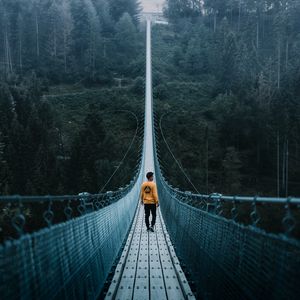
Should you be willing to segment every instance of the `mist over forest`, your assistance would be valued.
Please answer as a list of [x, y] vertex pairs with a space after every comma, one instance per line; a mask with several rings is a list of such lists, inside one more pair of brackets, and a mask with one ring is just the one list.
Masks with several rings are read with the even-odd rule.
[[[168, 25], [154, 24], [152, 35], [154, 104], [159, 127], [159, 119], [167, 143], [180, 164], [199, 191], [206, 193], [283, 196], [300, 194], [300, 5], [299, 1], [255, 0], [167, 0], [163, 13]], [[136, 130], [136, 120], [126, 110], [137, 114], [139, 129], [143, 122], [145, 61], [145, 25], [141, 16], [142, 8], [137, 0], [0, 0], [0, 193], [4, 195], [75, 194], [84, 191], [96, 193], [103, 187], [122, 159]], [[184, 190], [192, 190], [190, 183], [185, 179], [167, 147], [160, 132], [158, 136], [160, 159], [164, 174], [171, 184]], [[136, 171], [142, 138], [139, 134], [128, 157], [105, 190], [113, 190], [128, 184]]]

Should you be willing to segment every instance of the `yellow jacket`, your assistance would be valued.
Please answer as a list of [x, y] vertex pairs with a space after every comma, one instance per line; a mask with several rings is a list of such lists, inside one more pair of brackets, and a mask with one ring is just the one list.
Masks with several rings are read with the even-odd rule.
[[146, 181], [148, 182], [144, 182], [141, 187], [140, 197], [144, 204], [158, 204], [158, 197], [156, 184], [152, 181]]

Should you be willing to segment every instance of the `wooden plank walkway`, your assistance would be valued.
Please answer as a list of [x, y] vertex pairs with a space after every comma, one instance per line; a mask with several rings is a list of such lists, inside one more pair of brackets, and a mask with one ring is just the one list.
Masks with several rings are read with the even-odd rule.
[[147, 232], [144, 220], [144, 208], [141, 204], [138, 208], [134, 221], [121, 257], [116, 269], [113, 279], [105, 299], [110, 300], [114, 299], [121, 300], [168, 300], [195, 299], [183, 272], [181, 268], [168, 234], [159, 209], [157, 211], [157, 218], [155, 228], [155, 232]]

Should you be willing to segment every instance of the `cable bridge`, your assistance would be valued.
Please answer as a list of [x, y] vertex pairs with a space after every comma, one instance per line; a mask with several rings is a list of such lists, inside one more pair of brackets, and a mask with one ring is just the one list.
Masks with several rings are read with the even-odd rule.
[[[162, 173], [159, 160], [159, 150], [156, 144], [152, 95], [151, 48], [151, 21], [147, 19], [146, 52], [146, 77], [144, 139], [138, 172], [129, 185], [117, 191], [95, 195], [65, 196], [25, 197], [16, 196], [0, 198], [3, 211], [14, 211], [6, 216], [19, 236], [19, 239], [7, 239], [0, 247], [0, 299], [137, 299], [167, 299], [171, 300], [184, 299], [300, 299], [300, 294], [298, 285], [300, 276], [300, 241], [291, 235], [297, 224], [296, 218], [300, 204], [300, 199], [290, 198], [231, 197], [218, 194], [204, 195], [179, 191], [168, 184]], [[147, 232], [144, 223], [144, 209], [139, 203], [140, 187], [147, 172], [154, 170], [160, 202], [155, 232]], [[282, 224], [285, 233], [279, 234], [268, 233], [256, 226], [260, 219], [258, 205], [280, 205], [283, 209]], [[24, 207], [29, 203], [43, 203], [47, 206], [42, 216], [48, 227], [35, 232], [26, 233], [26, 215]], [[251, 221], [250, 225], [242, 225], [239, 221], [239, 205], [248, 205]], [[54, 206], [58, 203], [62, 204], [65, 221], [58, 224], [53, 224]], [[79, 216], [74, 212], [76, 207]]]

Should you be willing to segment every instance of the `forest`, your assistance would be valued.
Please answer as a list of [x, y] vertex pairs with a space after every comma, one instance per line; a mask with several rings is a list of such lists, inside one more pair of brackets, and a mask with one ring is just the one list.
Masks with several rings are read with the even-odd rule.
[[[84, 191], [98, 193], [121, 162], [120, 169], [105, 190], [116, 189], [129, 183], [138, 166], [143, 94], [141, 78], [144, 68], [144, 42], [138, 29], [138, 16], [140, 9], [136, 0], [93, 1], [89, 0], [30, 1], [26, 0], [4, 1], [0, 0], [0, 116], [0, 193], [5, 194], [37, 195], [44, 194], [72, 194]], [[133, 147], [123, 163], [122, 158], [138, 127], [139, 135], [135, 138]]]
[[[215, 1], [203, 1], [203, 7], [199, 9], [199, 1], [183, 1], [169, 0], [166, 13], [173, 27], [156, 28], [153, 59], [157, 78], [155, 91], [161, 111], [165, 113], [161, 122], [167, 142], [181, 166], [186, 170], [199, 191], [206, 193], [217, 192], [227, 194], [269, 195], [276, 196], [299, 195], [300, 179], [299, 133], [300, 125], [300, 21], [299, 17], [300, 9], [300, 1], [255, 1], [251, 0]], [[166, 166], [165, 171], [172, 184], [188, 190], [194, 190], [168, 151], [165, 143], [161, 142], [162, 164]]]
[[[160, 160], [164, 174], [171, 184], [184, 190], [194, 189], [179, 170], [183, 169], [200, 192], [209, 193], [285, 196], [300, 194], [300, 7], [299, 1], [259, 0], [167, 0], [164, 13], [169, 25], [153, 25], [153, 84], [157, 126], [160, 151]], [[141, 6], [137, 0], [0, 0], [0, 193], [5, 195], [16, 194], [72, 194], [84, 191], [97, 193], [120, 163], [138, 125], [142, 127], [143, 117], [145, 54], [145, 27], [140, 18]], [[137, 168], [141, 138], [139, 134], [127, 159], [107, 189], [115, 189], [128, 183]], [[138, 117], [138, 122], [126, 111], [132, 112]]]

